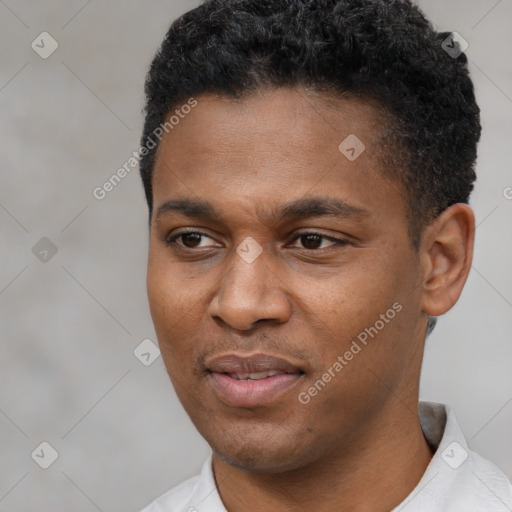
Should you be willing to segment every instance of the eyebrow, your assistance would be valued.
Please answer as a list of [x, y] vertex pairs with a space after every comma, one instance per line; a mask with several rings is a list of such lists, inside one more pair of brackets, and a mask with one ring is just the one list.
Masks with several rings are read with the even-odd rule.
[[[339, 199], [316, 197], [302, 198], [285, 204], [273, 209], [272, 214], [276, 219], [301, 221], [309, 218], [326, 217], [333, 217], [360, 221], [371, 215], [369, 211], [351, 204]], [[170, 212], [175, 212], [196, 220], [221, 220], [222, 216], [209, 201], [186, 198], [180, 198], [165, 201], [158, 207], [156, 215], [156, 222], [162, 216]]]

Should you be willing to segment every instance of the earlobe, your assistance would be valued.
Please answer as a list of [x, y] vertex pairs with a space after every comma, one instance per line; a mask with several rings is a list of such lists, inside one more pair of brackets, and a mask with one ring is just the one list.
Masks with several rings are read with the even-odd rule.
[[457, 301], [461, 293], [471, 268], [473, 253], [475, 229], [475, 220], [473, 211], [467, 204], [459, 203], [450, 207], [439, 215], [435, 221], [425, 230], [420, 249], [421, 254], [423, 277], [423, 292], [422, 309], [425, 314], [433, 316], [439, 316], [450, 310]]

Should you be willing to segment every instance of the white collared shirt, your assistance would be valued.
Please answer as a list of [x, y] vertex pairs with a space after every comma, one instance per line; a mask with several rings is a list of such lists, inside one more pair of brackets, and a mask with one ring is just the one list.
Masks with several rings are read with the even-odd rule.
[[[512, 485], [502, 471], [492, 463], [469, 449], [453, 412], [450, 407], [441, 404], [426, 402], [419, 402], [419, 414], [421, 426], [426, 439], [436, 451], [420, 481], [405, 500], [390, 512], [512, 512]], [[201, 473], [165, 493], [140, 512], [227, 512], [221, 500], [216, 486], [212, 469], [212, 459], [211, 454], [202, 467]]]

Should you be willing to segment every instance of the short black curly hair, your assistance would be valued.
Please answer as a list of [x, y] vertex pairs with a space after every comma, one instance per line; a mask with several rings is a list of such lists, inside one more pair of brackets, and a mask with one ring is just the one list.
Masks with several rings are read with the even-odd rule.
[[481, 129], [480, 116], [464, 53], [450, 55], [445, 49], [447, 40], [452, 48], [455, 43], [448, 32], [437, 32], [418, 7], [407, 0], [208, 0], [174, 21], [152, 63], [146, 79], [145, 121], [141, 145], [148, 148], [140, 158], [140, 170], [151, 218], [153, 205], [152, 176], [158, 142], [149, 146], [157, 128], [165, 123], [172, 109], [204, 93], [213, 93], [235, 98], [244, 98], [262, 89], [301, 86], [318, 91], [376, 101], [388, 115], [381, 138], [386, 172], [403, 183], [410, 212], [410, 232], [413, 245], [417, 248], [423, 228], [453, 203], [467, 203], [476, 177], [474, 169]]

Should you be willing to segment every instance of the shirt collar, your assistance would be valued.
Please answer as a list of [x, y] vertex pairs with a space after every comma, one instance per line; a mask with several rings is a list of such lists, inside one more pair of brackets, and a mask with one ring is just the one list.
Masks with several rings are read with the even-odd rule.
[[458, 512], [469, 509], [473, 512], [503, 512], [512, 511], [512, 486], [500, 469], [490, 462], [470, 450], [452, 409], [446, 405], [429, 402], [419, 402], [419, 419], [425, 437], [435, 452], [423, 476], [415, 488], [400, 505], [394, 508], [391, 512]]
[[[477, 455], [469, 449], [451, 407], [442, 404], [420, 401], [419, 406], [419, 419], [425, 437], [435, 453], [419, 483], [399, 506], [390, 512], [458, 512], [462, 510], [483, 511], [512, 511], [512, 488], [507, 478], [496, 466]], [[211, 453], [204, 464], [189, 501], [187, 511], [200, 512], [227, 512], [222, 502], [215, 483]]]

